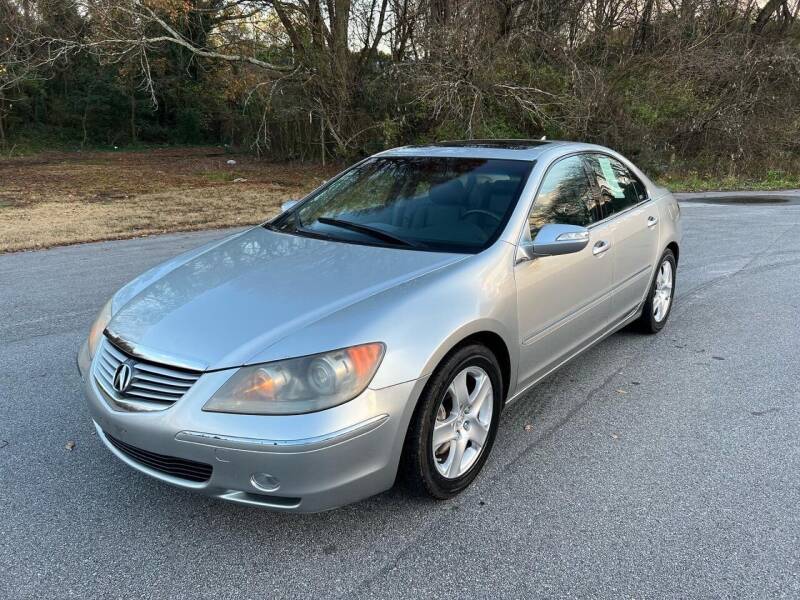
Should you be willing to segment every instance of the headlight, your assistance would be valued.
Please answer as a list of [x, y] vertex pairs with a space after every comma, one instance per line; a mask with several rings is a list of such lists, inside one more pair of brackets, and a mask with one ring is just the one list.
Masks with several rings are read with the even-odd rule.
[[323, 410], [347, 402], [362, 393], [372, 379], [383, 357], [385, 348], [382, 343], [370, 343], [319, 354], [240, 368], [212, 397], [203, 407], [204, 411], [248, 414], [279, 415], [308, 413]]
[[88, 339], [88, 349], [90, 358], [94, 357], [97, 348], [102, 337], [103, 332], [111, 319], [112, 313], [111, 307], [113, 302], [109, 300], [100, 311], [91, 328]]

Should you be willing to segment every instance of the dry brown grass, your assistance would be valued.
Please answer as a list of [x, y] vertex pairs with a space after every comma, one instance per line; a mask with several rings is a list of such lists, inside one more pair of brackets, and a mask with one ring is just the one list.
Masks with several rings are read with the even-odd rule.
[[[336, 166], [325, 169], [314, 165], [264, 162], [248, 156], [223, 154], [218, 148], [184, 148], [131, 152], [80, 153], [48, 153], [26, 158], [0, 159], [0, 252], [5, 252], [100, 240], [127, 238], [169, 232], [252, 224], [260, 222], [275, 214], [284, 200], [302, 196], [338, 170]], [[237, 161], [236, 166], [227, 166], [226, 161], [231, 158]]]

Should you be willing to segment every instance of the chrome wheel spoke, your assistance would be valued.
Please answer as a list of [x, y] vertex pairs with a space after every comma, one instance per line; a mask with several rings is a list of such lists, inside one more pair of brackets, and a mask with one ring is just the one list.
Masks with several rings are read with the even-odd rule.
[[443, 445], [456, 439], [457, 437], [457, 433], [454, 426], [455, 419], [449, 419], [445, 421], [436, 421], [434, 427], [432, 442], [434, 452], [438, 451]]
[[479, 419], [469, 420], [469, 426], [468, 434], [470, 441], [479, 446], [479, 448], [483, 446], [488, 436], [489, 430], [489, 425], [482, 423]]
[[466, 437], [463, 437], [451, 445], [450, 454], [448, 458], [446, 476], [452, 478], [459, 476], [461, 469], [462, 463], [468, 440]]
[[469, 394], [467, 386], [467, 370], [464, 370], [456, 376], [456, 377], [449, 387], [449, 393], [450, 393], [454, 403], [454, 410], [466, 408], [469, 404]]
[[475, 415], [479, 414], [487, 398], [492, 392], [492, 388], [491, 381], [488, 375], [483, 375], [477, 382], [476, 386], [469, 398], [469, 412]]

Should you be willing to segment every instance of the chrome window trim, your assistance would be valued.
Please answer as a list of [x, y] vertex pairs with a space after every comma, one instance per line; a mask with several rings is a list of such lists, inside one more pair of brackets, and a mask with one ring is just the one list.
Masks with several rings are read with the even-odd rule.
[[640, 208], [646, 204], [653, 201], [653, 199], [649, 197], [629, 207], [622, 211], [613, 214], [607, 217], [602, 220], [596, 222], [587, 227], [587, 229], [591, 230], [597, 226], [604, 225], [610, 222], [619, 217], [623, 216], [632, 211], [636, 209]]

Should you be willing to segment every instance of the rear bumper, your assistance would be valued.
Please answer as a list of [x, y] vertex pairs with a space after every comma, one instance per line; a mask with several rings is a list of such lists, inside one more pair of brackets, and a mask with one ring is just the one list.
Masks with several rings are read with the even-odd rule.
[[[369, 389], [352, 401], [328, 410], [306, 415], [276, 416], [235, 415], [203, 412], [202, 405], [230, 374], [226, 373], [206, 373], [183, 398], [166, 410], [148, 413], [124, 412], [112, 408], [99, 391], [90, 367], [81, 370], [89, 409], [100, 439], [115, 456], [136, 470], [173, 485], [225, 500], [283, 511], [312, 512], [327, 510], [365, 498], [388, 489], [393, 485], [406, 431], [416, 400], [425, 382], [421, 379], [378, 390]], [[210, 477], [205, 481], [193, 481], [151, 466], [171, 465], [171, 457], [212, 466]], [[159, 458], [148, 462], [148, 452]], [[114, 445], [108, 436], [124, 443]]]

